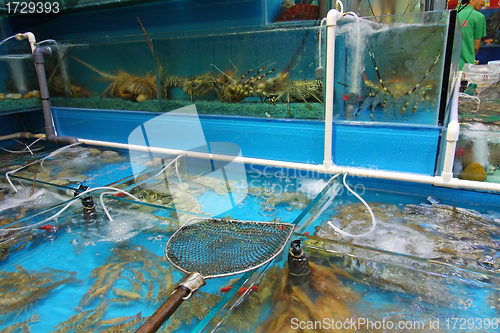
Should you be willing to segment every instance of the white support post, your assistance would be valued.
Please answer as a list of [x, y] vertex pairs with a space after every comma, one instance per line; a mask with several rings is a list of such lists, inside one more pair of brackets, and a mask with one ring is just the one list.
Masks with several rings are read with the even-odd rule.
[[447, 143], [445, 153], [443, 168], [441, 175], [443, 182], [447, 183], [451, 181], [453, 177], [453, 170], [454, 160], [456, 148], [456, 144], [459, 138], [460, 126], [458, 120], [458, 106], [459, 92], [461, 77], [461, 73], [460, 71], [456, 77], [453, 93], [452, 102], [450, 113], [450, 120], [447, 129], [447, 133], [446, 137]]
[[331, 167], [333, 163], [332, 158], [332, 147], [333, 115], [334, 93], [335, 45], [335, 33], [337, 22], [344, 14], [335, 9], [333, 9], [328, 12], [327, 19], [327, 52], [326, 73], [325, 96], [325, 127], [324, 158], [323, 165], [325, 169]]

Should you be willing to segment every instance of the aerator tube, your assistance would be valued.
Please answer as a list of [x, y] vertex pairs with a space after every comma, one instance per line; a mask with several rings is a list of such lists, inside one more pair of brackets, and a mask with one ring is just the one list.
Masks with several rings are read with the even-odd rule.
[[45, 124], [45, 130], [46, 140], [53, 143], [64, 144], [73, 144], [79, 142], [77, 138], [69, 136], [59, 136], [56, 134], [53, 122], [50, 99], [48, 89], [44, 66], [44, 60], [43, 56], [51, 54], [50, 48], [46, 47], [36, 47], [33, 52], [34, 61], [39, 84], [43, 112]]

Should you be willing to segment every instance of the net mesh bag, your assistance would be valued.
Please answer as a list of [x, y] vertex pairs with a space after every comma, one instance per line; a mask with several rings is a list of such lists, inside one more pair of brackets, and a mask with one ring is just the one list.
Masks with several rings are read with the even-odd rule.
[[238, 274], [256, 268], [270, 261], [282, 251], [293, 231], [294, 224], [279, 222], [262, 222], [216, 219], [208, 219], [202, 221], [186, 225], [179, 229], [169, 240], [165, 249], [167, 259], [177, 268], [187, 273], [198, 272], [205, 278]]

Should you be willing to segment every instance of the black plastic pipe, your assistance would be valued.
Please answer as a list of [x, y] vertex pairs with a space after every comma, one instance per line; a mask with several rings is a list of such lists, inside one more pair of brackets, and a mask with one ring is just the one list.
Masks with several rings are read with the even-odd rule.
[[52, 117], [51, 106], [47, 83], [44, 66], [44, 55], [50, 55], [51, 51], [49, 47], [36, 47], [33, 53], [34, 61], [39, 84], [40, 94], [45, 124], [45, 130], [46, 140], [53, 143], [64, 144], [73, 144], [79, 142], [77, 138], [70, 136], [60, 136], [56, 135]]

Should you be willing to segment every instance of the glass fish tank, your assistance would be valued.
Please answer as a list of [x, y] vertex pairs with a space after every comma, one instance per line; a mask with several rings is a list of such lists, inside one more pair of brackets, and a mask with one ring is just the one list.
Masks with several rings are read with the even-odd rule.
[[335, 100], [338, 120], [378, 122], [393, 122], [411, 124], [436, 125], [440, 122], [440, 113], [447, 104], [450, 90], [448, 83], [455, 75], [446, 71], [451, 62], [446, 53], [446, 48], [451, 46], [454, 26], [448, 11], [372, 17], [367, 17], [359, 19], [348, 16], [340, 21], [336, 31], [335, 88], [338, 96]]
[[[51, 101], [55, 107], [150, 111], [169, 111], [194, 103], [200, 114], [323, 120], [324, 109], [326, 26], [305, 26], [301, 27], [285, 27], [246, 31], [217, 29], [211, 32], [191, 32], [187, 35], [165, 34], [148, 34], [118, 37], [111, 39], [82, 40], [68, 50], [64, 58], [68, 79], [62, 80], [67, 83]], [[448, 104], [449, 93], [446, 48], [451, 41], [449, 12], [442, 11], [357, 19], [347, 16], [339, 21], [336, 33], [335, 86], [335, 112], [337, 120], [433, 125], [439, 123], [441, 109]], [[59, 44], [72, 45], [68, 40]]]
[[[262, 31], [199, 33], [189, 37], [178, 37], [164, 38], [146, 35], [134, 37], [134, 41], [90, 41], [86, 47], [75, 48], [68, 57], [71, 77], [79, 85], [84, 86], [89, 96], [75, 95], [71, 98], [53, 98], [53, 106], [59, 106], [103, 109], [153, 111], [169, 111], [195, 103], [200, 114], [208, 114], [282, 118], [323, 119], [324, 89], [323, 75], [315, 77], [315, 69], [324, 67], [324, 57], [319, 56], [325, 52], [324, 27], [304, 27], [299, 29], [271, 29]], [[134, 58], [130, 56], [129, 52], [135, 52]]]
[[301, 243], [301, 256], [306, 268], [297, 270], [291, 255], [284, 252], [282, 257], [277, 259], [263, 271], [255, 274], [245, 284], [240, 295], [236, 295], [202, 332], [298, 332], [302, 331], [319, 332], [327, 331], [344, 332], [385, 332], [393, 330], [397, 332], [456, 332], [462, 329], [474, 332], [497, 332], [499, 323], [498, 303], [499, 283], [498, 275], [487, 272], [480, 272], [386, 251], [380, 251], [350, 244], [301, 235], [294, 235]]
[[386, 181], [381, 188], [374, 180], [344, 176], [330, 190], [330, 199], [311, 210], [319, 213], [309, 216], [298, 232], [308, 234], [321, 238], [425, 259], [484, 272], [500, 272], [498, 227], [500, 222], [499, 207], [495, 194], [460, 191], [442, 188], [432, 190], [409, 184]]
[[40, 93], [34, 65], [33, 57], [30, 51], [29, 45], [13, 40], [8, 40], [4, 43], [6, 51], [3, 51], [3, 45], [0, 54], [0, 82], [2, 83], [0, 89], [0, 114], [7, 114], [16, 111], [36, 110], [41, 108]]
[[[42, 40], [39, 44], [50, 48], [52, 55], [46, 57], [46, 73], [53, 106], [84, 109], [145, 111], [159, 112], [169, 111], [194, 103], [201, 114], [322, 120], [324, 111], [326, 52], [326, 26], [319, 21], [296, 25], [204, 30], [192, 30], [188, 32], [147, 32], [148, 25], [138, 20], [134, 24], [134, 34], [70, 40]], [[449, 97], [450, 61], [445, 51], [452, 41], [450, 26], [454, 26], [448, 11], [438, 11], [362, 18], [355, 19], [348, 15], [341, 19], [336, 30], [335, 89], [335, 112], [337, 120], [435, 125], [440, 121]], [[13, 74], [6, 63], [2, 80], [8, 88], [5, 92], [26, 96], [38, 87], [31, 62], [24, 60], [22, 69], [26, 74]], [[26, 43], [9, 39], [7, 57], [31, 57]], [[14, 83], [25, 76], [28, 84]], [[2, 108], [11, 109], [10, 103], [2, 103]], [[37, 92], [28, 96], [36, 100]]]
[[461, 126], [461, 133], [460, 138], [457, 144], [457, 150], [455, 155], [454, 176], [463, 179], [496, 183], [500, 182], [499, 174], [500, 159], [499, 161], [500, 127], [492, 123], [474, 122], [464, 122]]
[[[295, 222], [310, 207], [327, 182], [327, 177], [304, 175], [292, 170], [266, 168], [255, 165], [238, 167], [215, 161], [205, 161], [186, 157], [156, 156], [151, 160], [151, 155], [139, 153], [126, 163], [122, 154], [111, 150], [101, 149], [99, 153], [86, 146], [65, 148], [52, 155], [49, 150], [35, 157], [26, 152], [36, 163], [18, 163], [22, 166], [39, 166], [41, 172], [45, 167], [47, 175], [38, 179], [29, 169], [23, 176], [5, 175], [11, 168], [3, 169], [1, 188], [0, 207], [3, 216], [0, 231], [0, 246], [2, 250], [0, 273], [2, 304], [0, 328], [10, 330], [21, 328], [37, 332], [108, 331], [134, 331], [157, 309], [184, 275], [168, 263], [165, 257], [165, 245], [170, 236], [192, 217], [205, 218], [217, 217], [262, 221], [278, 221]], [[241, 279], [240, 275], [212, 280], [180, 307], [160, 331], [190, 331], [232, 292], [226, 287]], [[63, 184], [56, 175], [60, 172], [58, 167], [77, 168], [83, 158], [92, 161], [89, 174], [85, 169], [79, 171], [87, 178], [74, 184]], [[130, 163], [137, 168], [134, 174], [112, 183], [123, 172], [131, 174]], [[101, 156], [106, 151], [113, 151], [112, 157], [119, 160], [108, 161], [109, 155]], [[92, 185], [88, 192], [76, 185]], [[117, 174], [105, 172], [112, 168]], [[58, 163], [50, 163], [52, 158]]]

